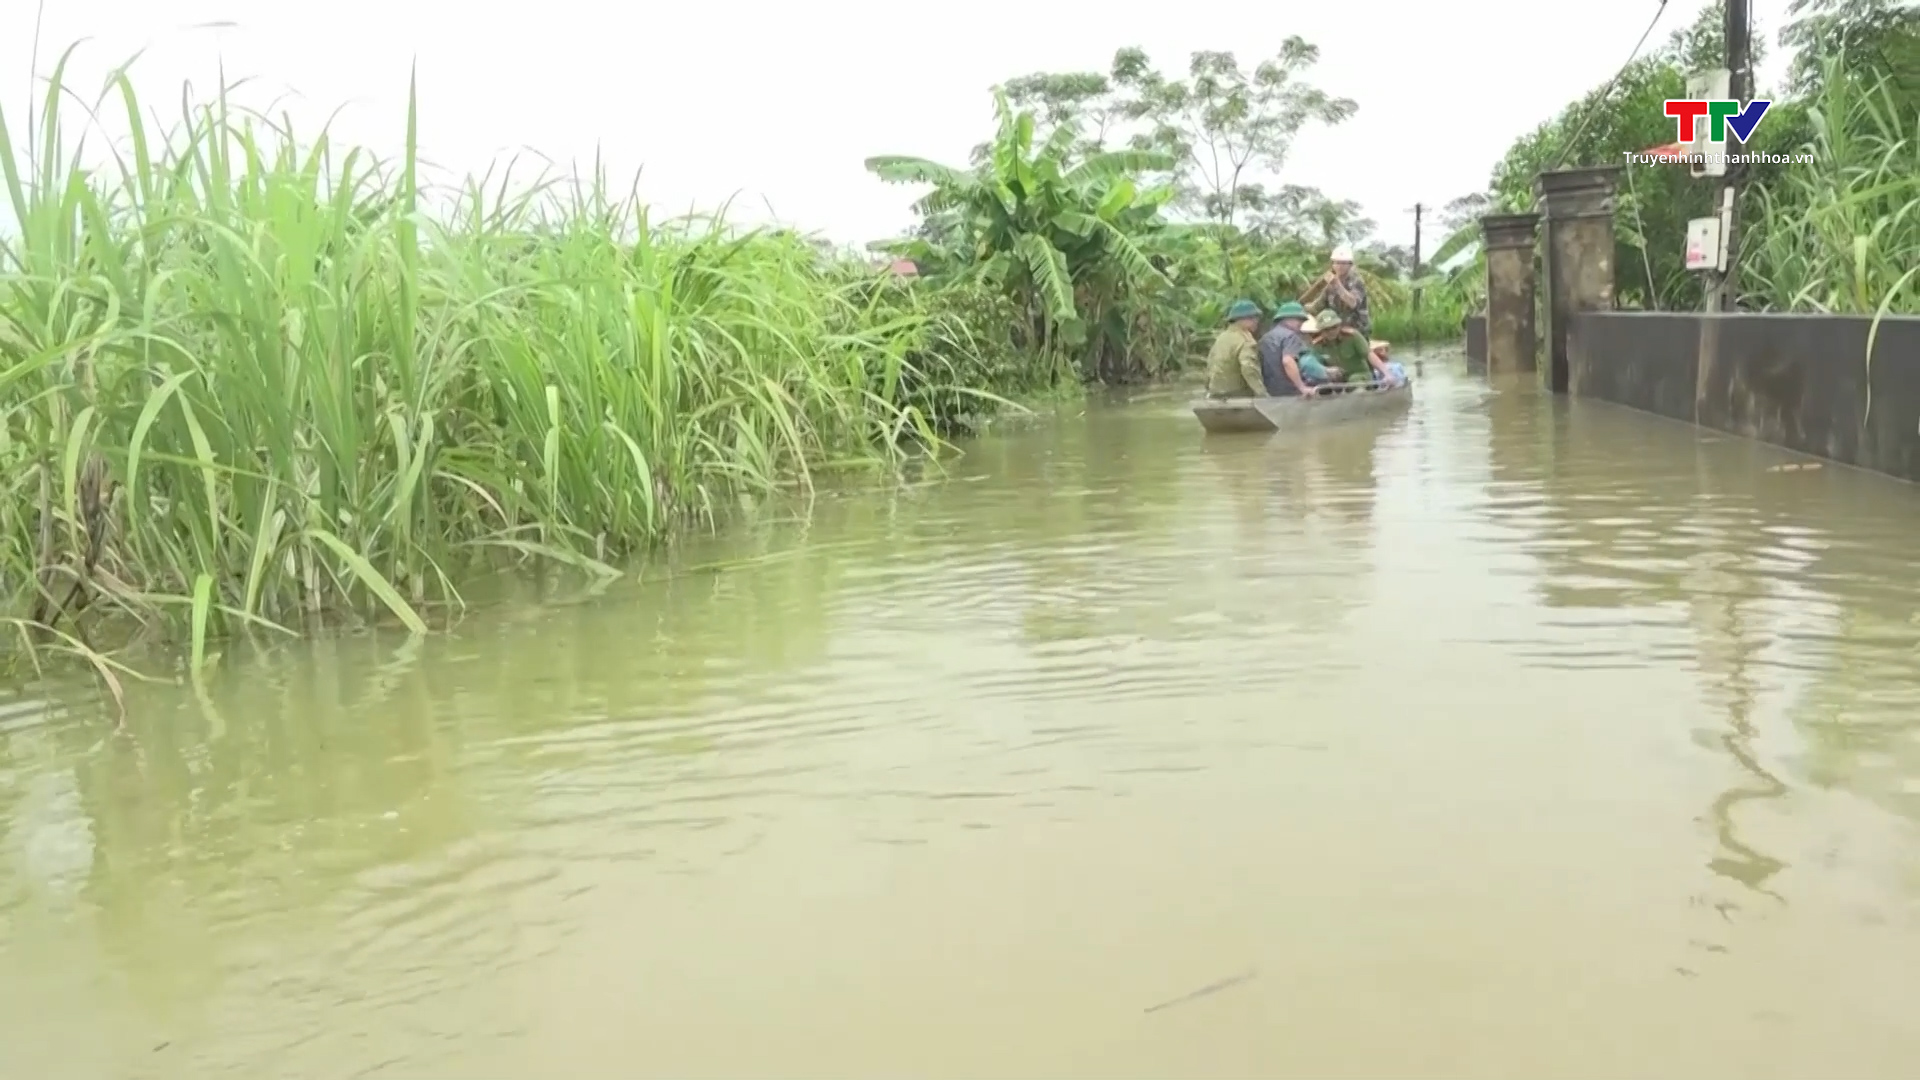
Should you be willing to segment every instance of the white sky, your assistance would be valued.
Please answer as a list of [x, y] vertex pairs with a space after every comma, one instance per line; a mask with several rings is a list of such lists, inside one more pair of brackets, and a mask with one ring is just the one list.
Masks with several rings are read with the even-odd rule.
[[[462, 173], [523, 148], [589, 166], [598, 146], [616, 179], [642, 169], [642, 194], [662, 209], [711, 208], [734, 196], [739, 216], [765, 220], [769, 203], [780, 219], [852, 243], [892, 234], [910, 224], [911, 189], [881, 185], [861, 167], [867, 155], [904, 152], [959, 164], [992, 129], [990, 85], [1030, 71], [1104, 70], [1116, 47], [1142, 45], [1162, 70], [1183, 71], [1189, 51], [1228, 48], [1245, 60], [1275, 52], [1284, 36], [1297, 31], [1324, 50], [1315, 81], [1360, 103], [1348, 124], [1303, 135], [1284, 178], [1361, 202], [1385, 242], [1410, 243], [1414, 202], [1438, 203], [1479, 188], [1511, 140], [1614, 74], [1653, 15], [1658, 0], [1615, 0], [1577, 7], [1554, 0], [1383, 0], [1331, 6], [1295, 3], [989, 0], [942, 8], [876, 0], [816, 0], [795, 4], [610, 2], [460, 3], [437, 0], [49, 0], [41, 37], [41, 73], [69, 43], [86, 37], [71, 83], [92, 96], [106, 70], [144, 48], [134, 73], [148, 109], [176, 116], [183, 81], [208, 92], [223, 59], [229, 76], [257, 80], [241, 95], [255, 105], [295, 93], [284, 105], [308, 135], [338, 106], [335, 135], [392, 154], [403, 142], [409, 64], [419, 62], [422, 156]], [[17, 139], [22, 136], [37, 0], [0, 1], [0, 102]], [[1710, 0], [1671, 0], [1649, 46], [1689, 23]], [[1755, 0], [1756, 37], [1774, 38], [1787, 0]], [[1785, 58], [1771, 55], [1759, 82], [1771, 86]]]

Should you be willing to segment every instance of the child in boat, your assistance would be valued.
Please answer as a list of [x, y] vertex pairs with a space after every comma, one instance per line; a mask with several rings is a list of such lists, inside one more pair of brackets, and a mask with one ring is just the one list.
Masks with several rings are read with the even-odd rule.
[[1370, 353], [1379, 362], [1375, 369], [1377, 380], [1382, 381], [1389, 386], [1399, 385], [1405, 382], [1407, 378], [1406, 370], [1402, 364], [1390, 358], [1390, 342], [1383, 340], [1371, 340], [1370, 345]]

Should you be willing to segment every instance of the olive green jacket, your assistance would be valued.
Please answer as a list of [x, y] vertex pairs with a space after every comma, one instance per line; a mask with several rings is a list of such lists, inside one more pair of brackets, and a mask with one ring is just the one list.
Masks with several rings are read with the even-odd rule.
[[1267, 395], [1262, 376], [1256, 338], [1242, 327], [1234, 324], [1224, 329], [1215, 340], [1208, 357], [1208, 394], [1212, 397], [1262, 397]]
[[1316, 342], [1315, 349], [1325, 361], [1340, 368], [1351, 378], [1369, 375], [1371, 370], [1369, 340], [1363, 335], [1356, 332], [1344, 334], [1335, 340], [1324, 343]]

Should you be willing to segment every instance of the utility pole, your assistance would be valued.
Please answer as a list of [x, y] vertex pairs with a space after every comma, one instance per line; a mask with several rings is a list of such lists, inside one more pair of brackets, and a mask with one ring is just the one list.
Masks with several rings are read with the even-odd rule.
[[[1720, 200], [1715, 212], [1724, 212], [1722, 243], [1725, 271], [1708, 277], [1705, 300], [1707, 312], [1734, 311], [1738, 296], [1738, 204], [1740, 184], [1746, 166], [1741, 163], [1729, 163], [1719, 194]], [[1749, 51], [1750, 31], [1750, 0], [1723, 0], [1725, 51], [1730, 96], [1743, 106], [1752, 99], [1754, 88]], [[1733, 153], [1733, 143], [1730, 139], [1723, 149]]]
[[1418, 353], [1421, 343], [1420, 317], [1422, 289], [1418, 282], [1421, 276], [1422, 265], [1421, 232], [1423, 205], [1417, 202], [1414, 208], [1414, 228], [1412, 266], [1412, 275], [1415, 282], [1412, 288], [1412, 306], [1414, 325], [1414, 349]]

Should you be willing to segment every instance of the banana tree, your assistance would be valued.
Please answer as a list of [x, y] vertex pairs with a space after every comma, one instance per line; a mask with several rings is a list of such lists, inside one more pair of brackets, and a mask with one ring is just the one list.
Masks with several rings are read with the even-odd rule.
[[1168, 155], [1142, 151], [1112, 151], [1076, 156], [1080, 132], [1067, 122], [1036, 144], [1034, 114], [1012, 109], [1003, 93], [995, 92], [998, 132], [977, 168], [962, 169], [915, 157], [885, 156], [868, 159], [866, 167], [885, 182], [932, 185], [933, 190], [914, 204], [928, 227], [938, 222], [939, 245], [926, 236], [891, 246], [900, 253], [941, 264], [944, 252], [957, 274], [979, 278], [1006, 291], [1029, 312], [1032, 347], [1061, 358], [1078, 351], [1092, 374], [1107, 369], [1115, 352], [1125, 353], [1129, 320], [1124, 314], [1135, 291], [1167, 287], [1167, 278], [1142, 249], [1142, 241], [1164, 226], [1160, 211], [1173, 196], [1169, 187], [1140, 188], [1136, 176], [1172, 168]]

